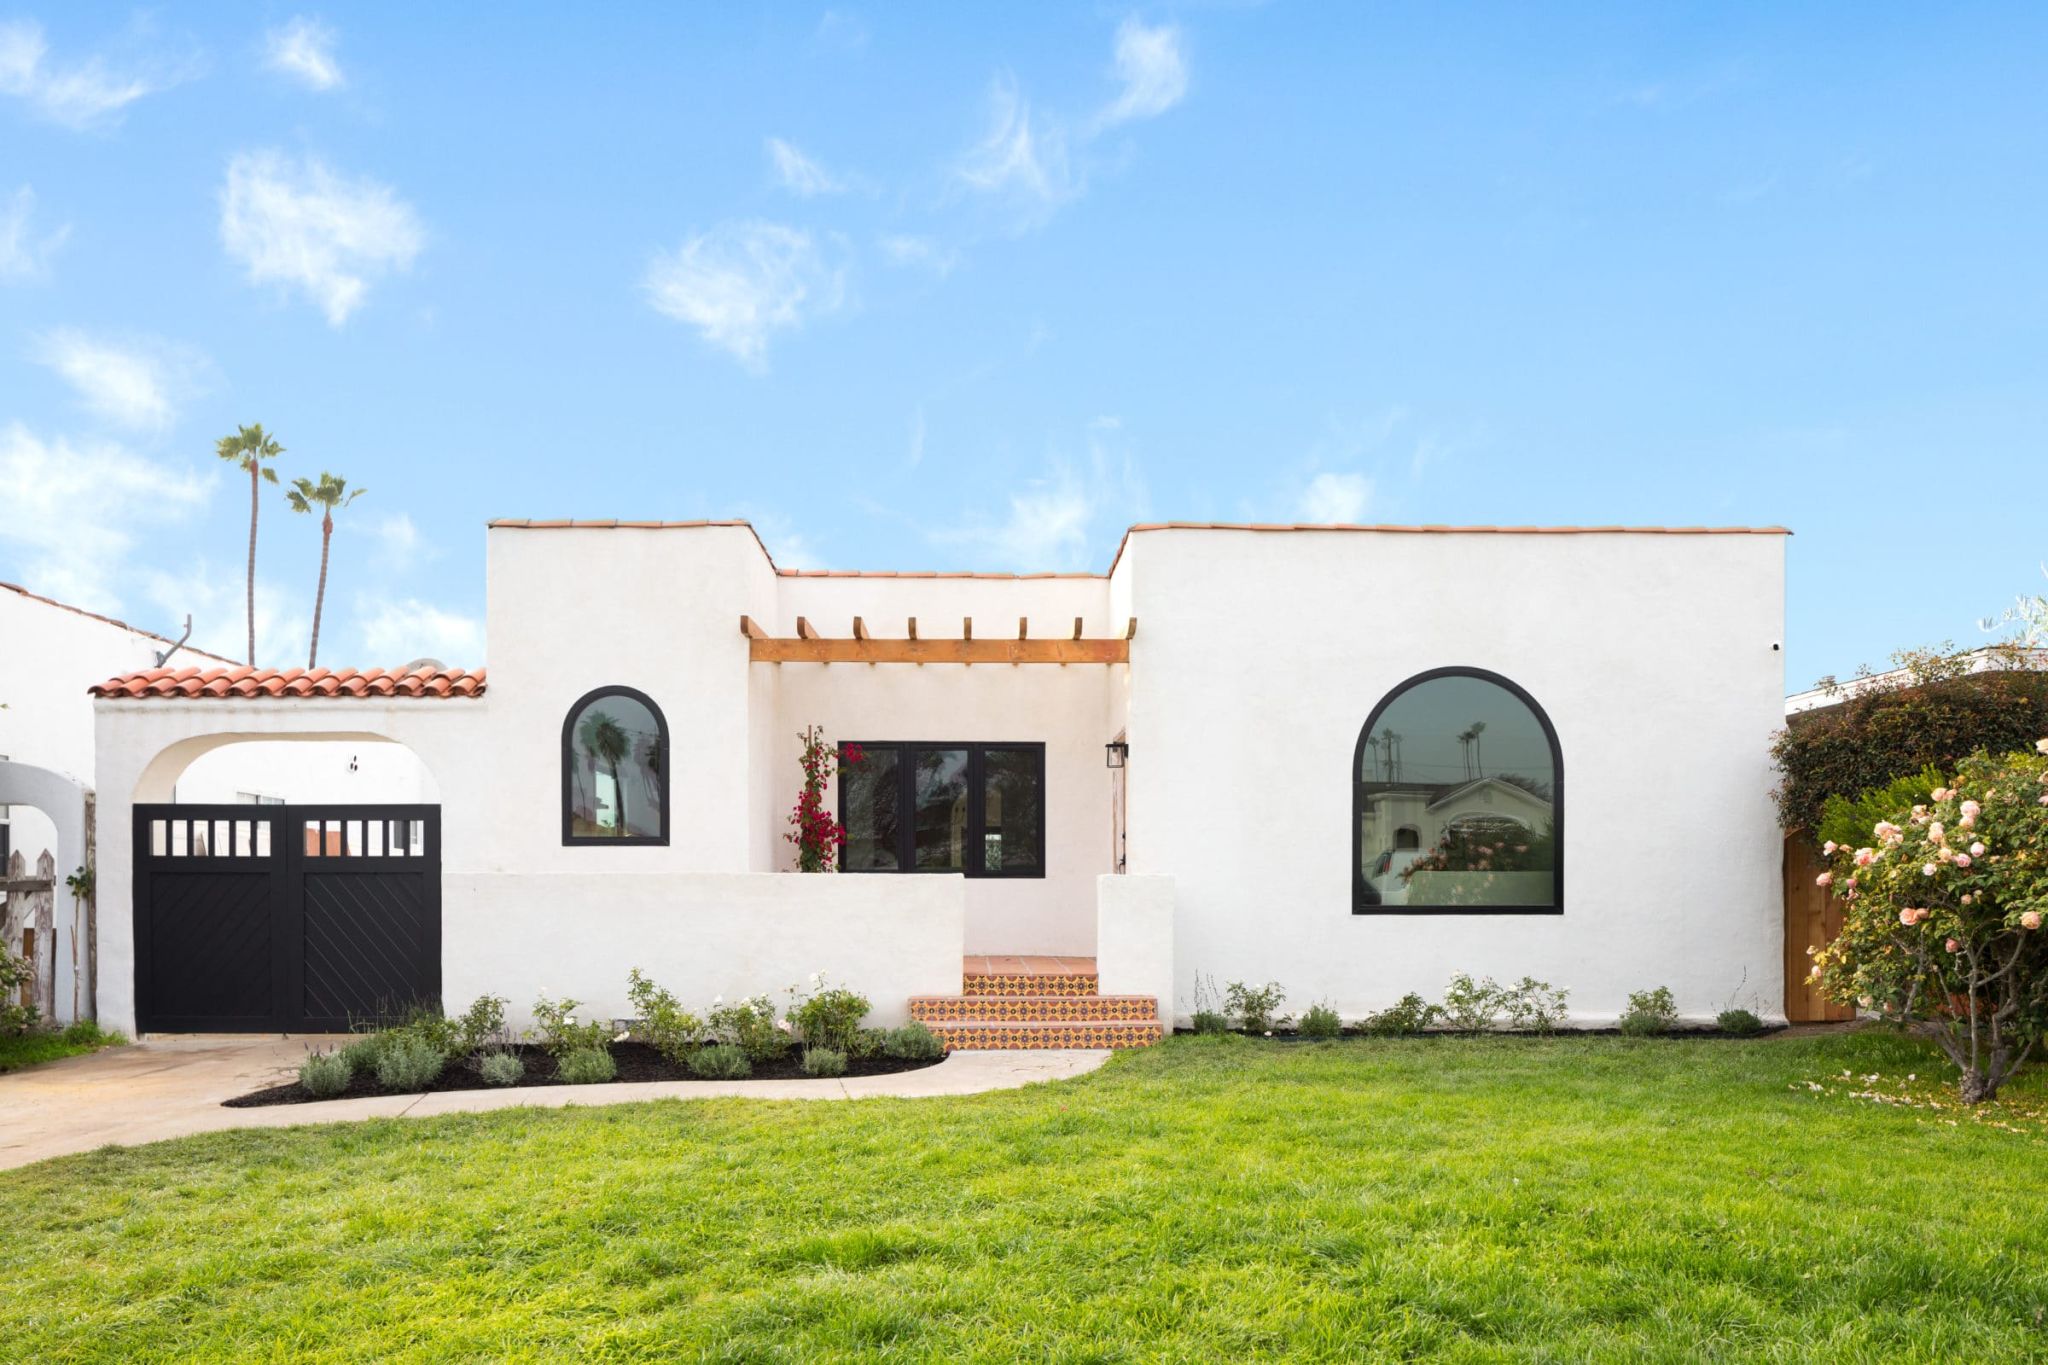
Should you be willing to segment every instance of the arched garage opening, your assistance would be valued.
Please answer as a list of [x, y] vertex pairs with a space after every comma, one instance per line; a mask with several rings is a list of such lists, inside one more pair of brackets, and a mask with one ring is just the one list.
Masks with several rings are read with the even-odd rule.
[[441, 817], [438, 785], [423, 760], [401, 741], [371, 731], [196, 735], [170, 744], [145, 765], [135, 785], [131, 829], [136, 1027], [143, 1032], [335, 1032], [439, 1002], [441, 981]]
[[97, 947], [89, 878], [72, 876], [92, 863], [88, 841], [90, 795], [83, 783], [67, 775], [32, 765], [0, 759], [0, 808], [10, 817], [0, 825], [0, 866], [6, 878], [4, 900], [0, 900], [0, 942], [29, 963], [32, 974], [25, 993], [43, 1019], [60, 1024], [95, 1016], [94, 969]]

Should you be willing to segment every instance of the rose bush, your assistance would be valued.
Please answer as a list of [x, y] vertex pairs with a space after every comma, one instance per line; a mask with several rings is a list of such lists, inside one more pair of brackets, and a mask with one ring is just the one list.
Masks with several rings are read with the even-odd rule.
[[1837, 940], [1814, 952], [1813, 974], [1829, 997], [1869, 1009], [1938, 1044], [1960, 1072], [1960, 1095], [1967, 1104], [1988, 1100], [2033, 1053], [2048, 1030], [2048, 853], [2048, 738], [2029, 753], [1971, 755], [1929, 799], [1873, 822], [1867, 841], [1854, 847], [1830, 840], [1822, 849], [1833, 865], [1817, 879], [1835, 889], [1844, 902], [1843, 930]]
[[798, 800], [787, 819], [792, 828], [783, 838], [797, 848], [797, 870], [808, 873], [829, 872], [848, 838], [845, 828], [824, 806], [825, 785], [839, 767], [861, 764], [865, 755], [859, 745], [849, 744], [837, 753], [826, 742], [821, 728], [813, 725], [799, 734], [804, 746], [800, 762], [804, 777]]

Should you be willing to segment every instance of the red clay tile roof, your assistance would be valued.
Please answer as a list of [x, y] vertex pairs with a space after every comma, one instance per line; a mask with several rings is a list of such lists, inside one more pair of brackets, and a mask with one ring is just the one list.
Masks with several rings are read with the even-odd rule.
[[[178, 644], [171, 638], [86, 609], [38, 594], [19, 584], [0, 581], [0, 589], [11, 591], [26, 599], [40, 603], [126, 631], [168, 645]], [[224, 657], [186, 644], [181, 647], [181, 652], [226, 663], [234, 662]]]
[[377, 669], [254, 669], [244, 666], [209, 670], [163, 668], [115, 677], [88, 689], [94, 697], [125, 699], [156, 698], [212, 699], [277, 698], [471, 698], [486, 692], [486, 669], [421, 669], [407, 673]]

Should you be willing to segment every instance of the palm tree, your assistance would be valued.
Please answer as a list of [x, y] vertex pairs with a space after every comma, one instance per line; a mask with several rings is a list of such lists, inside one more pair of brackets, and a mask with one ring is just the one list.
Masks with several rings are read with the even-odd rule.
[[[632, 748], [631, 742], [624, 728], [608, 712], [596, 711], [586, 717], [579, 729], [579, 738], [584, 750], [592, 755], [594, 761], [601, 760], [611, 773], [617, 806], [615, 822], [617, 832], [621, 837], [627, 833], [625, 788], [620, 776], [620, 765]], [[596, 822], [596, 804], [593, 791], [592, 823]]]
[[334, 510], [347, 505], [368, 490], [346, 490], [346, 480], [322, 471], [318, 483], [303, 477], [294, 480], [294, 488], [287, 493], [288, 502], [294, 512], [310, 514], [317, 505], [321, 510], [322, 550], [308, 664], [309, 669], [315, 667], [328, 570]]
[[1484, 779], [1483, 748], [1482, 737], [1486, 727], [1485, 721], [1474, 721], [1468, 733], [1472, 736], [1475, 769], [1477, 777]]
[[276, 471], [262, 462], [274, 459], [286, 450], [259, 424], [240, 426], [236, 434], [218, 438], [216, 454], [249, 473], [251, 480], [251, 515], [246, 583], [247, 643], [247, 663], [253, 668], [255, 659], [254, 584], [260, 479], [277, 483]]

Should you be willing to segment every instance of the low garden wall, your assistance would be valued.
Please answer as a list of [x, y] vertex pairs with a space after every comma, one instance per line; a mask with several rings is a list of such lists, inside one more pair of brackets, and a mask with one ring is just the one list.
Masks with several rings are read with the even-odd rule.
[[452, 1012], [485, 992], [508, 998], [507, 1022], [517, 1029], [531, 1026], [531, 1004], [540, 993], [582, 1001], [596, 1017], [628, 1017], [627, 976], [636, 966], [693, 1010], [766, 992], [785, 1004], [784, 991], [816, 974], [865, 994], [873, 1004], [869, 1024], [888, 1027], [905, 1022], [911, 995], [958, 993], [961, 988], [966, 882], [958, 876], [852, 877], [781, 873], [523, 874], [446, 874], [443, 879], [443, 998]]

